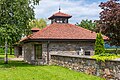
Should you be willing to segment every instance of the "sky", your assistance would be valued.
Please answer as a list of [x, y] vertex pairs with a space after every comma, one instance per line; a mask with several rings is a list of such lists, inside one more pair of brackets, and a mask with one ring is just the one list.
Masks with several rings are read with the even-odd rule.
[[[72, 15], [72, 17], [69, 21], [70, 23], [75, 24], [76, 24], [76, 22], [80, 23], [81, 20], [87, 20], [85, 19], [92, 20], [98, 20], [99, 18], [99, 14], [101, 11], [100, 6], [99, 8], [99, 4], [102, 2], [106, 2], [108, 0], [41, 0], [39, 5], [35, 6], [35, 10], [34, 8], [35, 14], [35, 18], [38, 19], [42, 18], [47, 19], [53, 14], [59, 11], [59, 5], [61, 9], [61, 12], [66, 13]], [[49, 24], [49, 21], [48, 22]]]

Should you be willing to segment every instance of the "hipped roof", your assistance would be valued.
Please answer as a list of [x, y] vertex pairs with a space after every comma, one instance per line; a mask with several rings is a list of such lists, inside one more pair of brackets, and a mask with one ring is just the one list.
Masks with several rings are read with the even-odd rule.
[[55, 17], [60, 17], [71, 18], [72, 16], [68, 14], [64, 13], [63, 13], [59, 11], [60, 12], [58, 12], [54, 14], [50, 17], [47, 19], [51, 19]]
[[[61, 23], [63, 24], [59, 23], [55, 23], [48, 25], [48, 26], [41, 30], [35, 33], [28, 36], [29, 37], [23, 38], [25, 39], [21, 41], [28, 40], [37, 40], [35, 39], [39, 40], [50, 39], [48, 40], [53, 39], [66, 40], [64, 39], [70, 40], [68, 39], [73, 40], [95, 40], [96, 38], [97, 33], [96, 35], [96, 33], [91, 31], [75, 25], [66, 23]], [[103, 39], [106, 40], [109, 38], [105, 36], [104, 37], [103, 35]]]

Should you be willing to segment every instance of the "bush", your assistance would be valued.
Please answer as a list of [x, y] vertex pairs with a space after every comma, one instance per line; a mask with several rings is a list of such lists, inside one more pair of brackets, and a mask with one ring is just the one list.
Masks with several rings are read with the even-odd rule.
[[97, 33], [97, 35], [95, 45], [95, 55], [102, 55], [103, 54], [104, 55], [105, 54], [104, 41], [102, 36], [101, 33]]
[[[106, 53], [115, 54], [116, 53], [116, 49], [114, 48], [110, 48], [105, 50]], [[118, 48], [117, 54], [120, 54], [120, 48]]]
[[95, 55], [91, 57], [94, 58], [98, 61], [102, 61], [105, 62], [107, 60], [111, 60], [115, 59], [120, 58], [120, 55], [118, 55], [106, 53], [105, 55]]

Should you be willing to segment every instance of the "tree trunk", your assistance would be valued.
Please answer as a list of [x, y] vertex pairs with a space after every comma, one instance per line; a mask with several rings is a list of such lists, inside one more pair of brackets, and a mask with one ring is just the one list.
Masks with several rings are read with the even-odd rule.
[[12, 46], [10, 46], [10, 55], [12, 55]]
[[5, 56], [4, 63], [7, 64], [8, 64], [8, 53], [7, 55], [8, 51], [8, 45], [6, 40], [5, 42]]

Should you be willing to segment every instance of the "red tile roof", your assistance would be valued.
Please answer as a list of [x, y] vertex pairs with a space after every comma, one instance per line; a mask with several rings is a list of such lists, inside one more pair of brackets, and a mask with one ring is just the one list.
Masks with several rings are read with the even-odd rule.
[[[85, 29], [81, 27], [79, 27], [75, 25], [63, 23], [62, 24], [60, 23], [54, 23], [52, 24], [51, 24], [45, 28], [31, 35], [25, 39], [23, 40], [30, 39], [34, 39], [32, 40], [37, 39], [72, 39], [75, 40], [73, 39], [86, 40], [95, 40], [96, 38], [96, 33], [89, 30]], [[105, 36], [102, 38], [107, 39], [107, 37]]]
[[34, 27], [30, 30], [35, 30], [33, 31], [38, 30], [39, 32], [40, 29], [36, 27]]
[[71, 18], [72, 16], [68, 14], [64, 13], [63, 13], [59, 11], [60, 12], [58, 12], [54, 14], [50, 17], [47, 19], [50, 19], [54, 17], [66, 17]]

